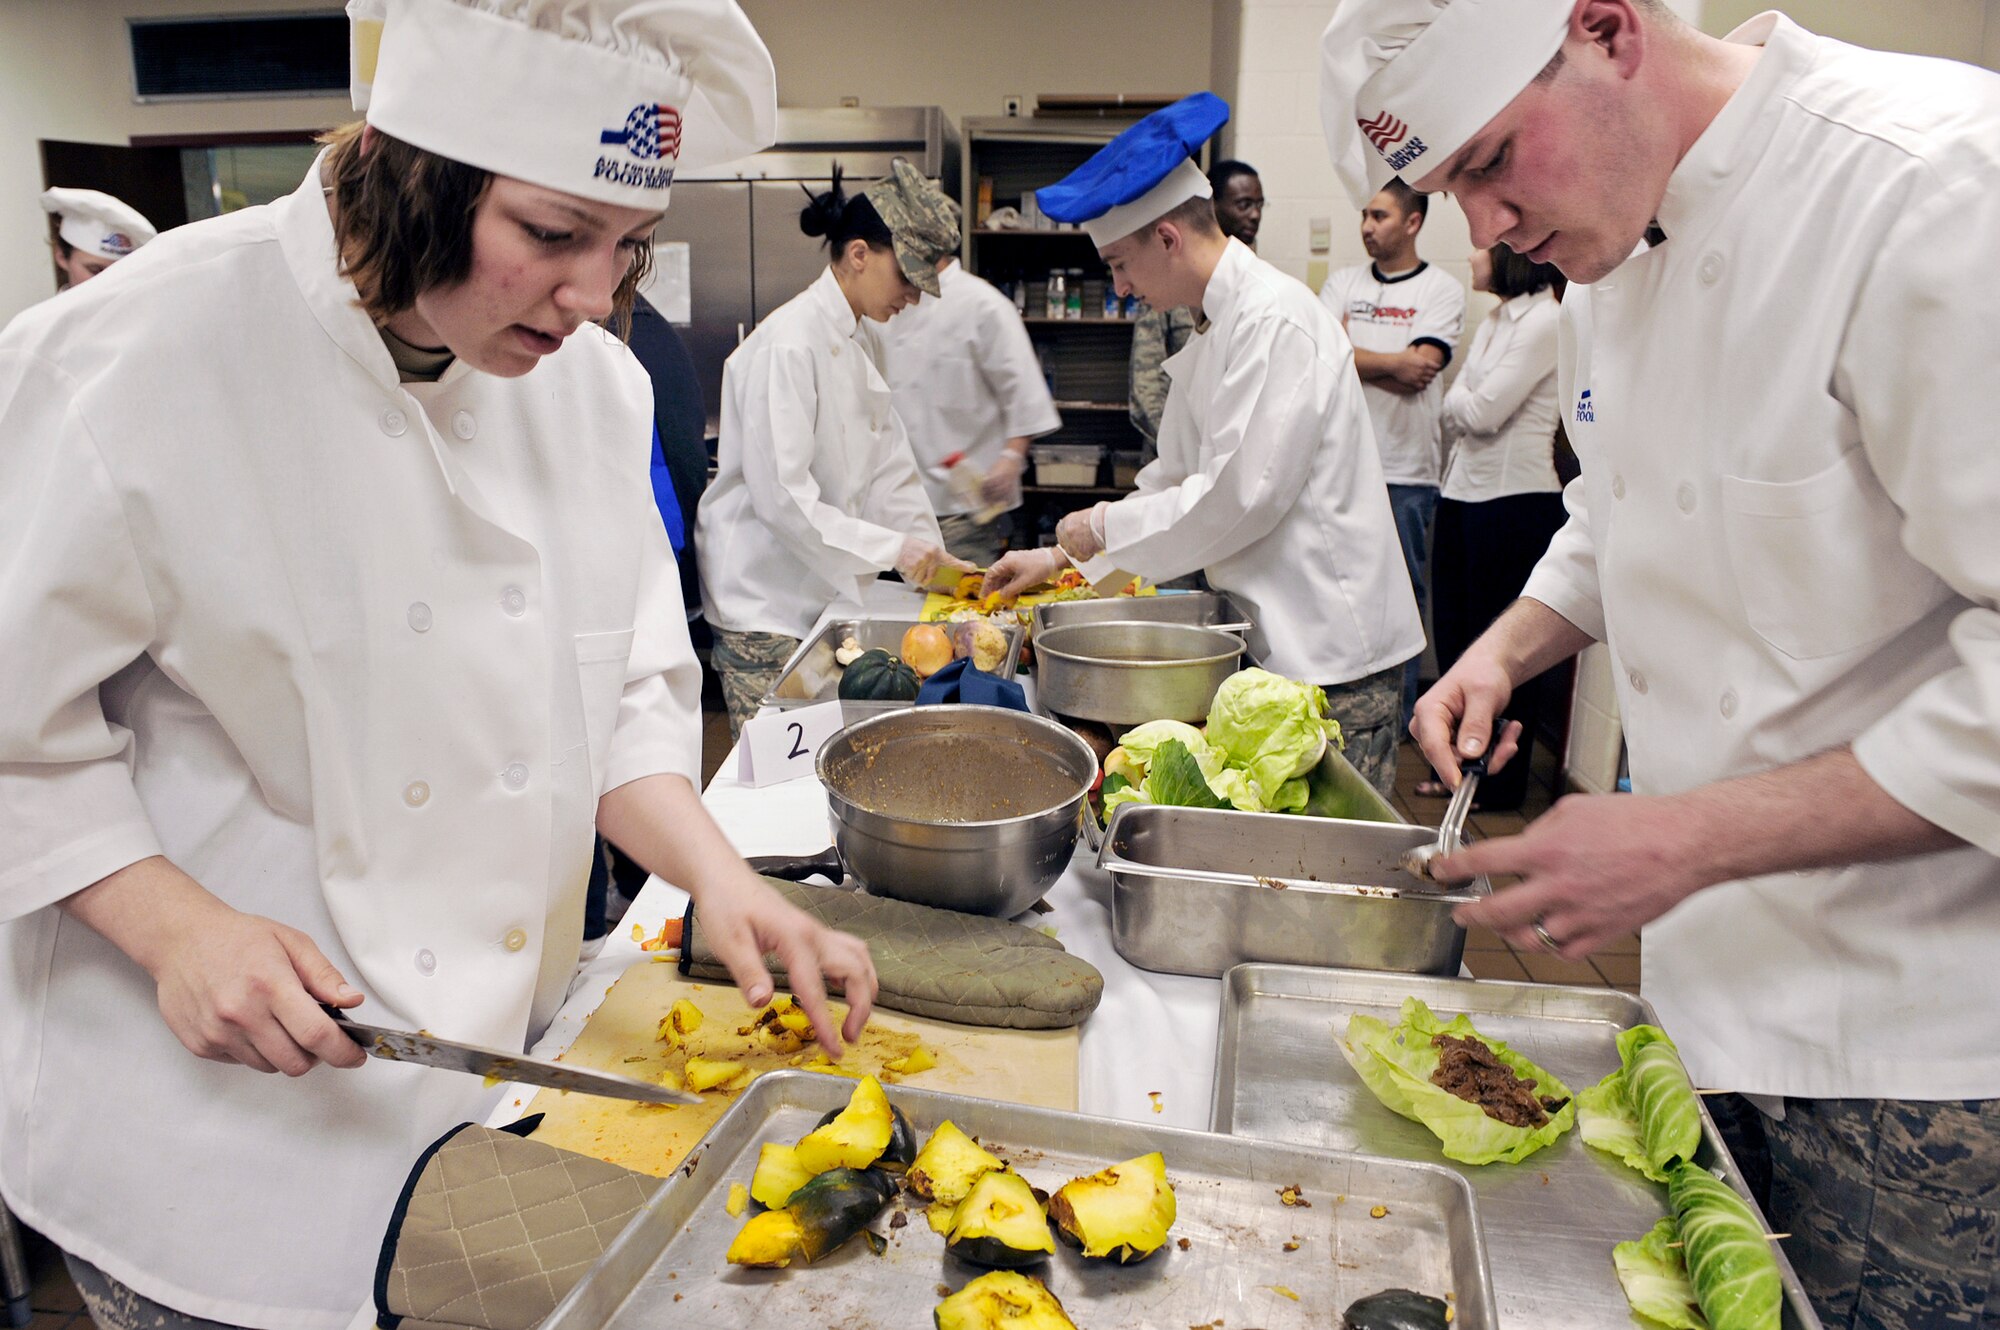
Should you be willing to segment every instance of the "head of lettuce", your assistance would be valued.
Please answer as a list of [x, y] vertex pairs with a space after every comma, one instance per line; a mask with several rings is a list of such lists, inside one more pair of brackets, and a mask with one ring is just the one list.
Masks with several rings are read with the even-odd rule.
[[1221, 750], [1228, 767], [1242, 771], [1265, 809], [1272, 811], [1300, 811], [1308, 804], [1307, 776], [1319, 762], [1329, 742], [1340, 745], [1340, 724], [1327, 715], [1327, 701], [1322, 688], [1254, 668], [1237, 672], [1217, 689], [1206, 724], [1206, 742]]

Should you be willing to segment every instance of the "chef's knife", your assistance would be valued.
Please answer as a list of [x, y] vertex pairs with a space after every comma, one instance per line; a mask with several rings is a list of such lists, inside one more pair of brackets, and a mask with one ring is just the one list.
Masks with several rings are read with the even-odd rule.
[[323, 1007], [350, 1037], [372, 1056], [391, 1061], [411, 1063], [469, 1073], [498, 1081], [513, 1081], [541, 1087], [658, 1104], [694, 1104], [702, 1102], [698, 1095], [629, 1077], [438, 1038], [430, 1034], [379, 1027], [356, 1021], [337, 1008]]
[[927, 590], [949, 596], [954, 594], [961, 579], [975, 573], [983, 577], [985, 569], [969, 569], [953, 564], [943, 564], [933, 573], [926, 584]]

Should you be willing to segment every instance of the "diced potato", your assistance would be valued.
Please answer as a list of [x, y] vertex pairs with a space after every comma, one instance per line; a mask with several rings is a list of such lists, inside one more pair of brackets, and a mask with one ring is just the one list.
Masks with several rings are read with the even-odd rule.
[[699, 1092], [716, 1088], [734, 1080], [748, 1069], [733, 1061], [707, 1059], [691, 1056], [687, 1060], [685, 1070], [687, 1088]]
[[704, 1013], [688, 999], [678, 999], [660, 1023], [657, 1037], [675, 1049], [685, 1046], [687, 1036], [699, 1030], [704, 1020]]
[[747, 1206], [749, 1195], [747, 1188], [742, 1183], [730, 1183], [725, 1206], [726, 1213], [732, 1218], [739, 1217]]
[[909, 1054], [885, 1062], [886, 1070], [902, 1075], [910, 1075], [933, 1068], [937, 1065], [934, 1056], [930, 1050], [920, 1045]]

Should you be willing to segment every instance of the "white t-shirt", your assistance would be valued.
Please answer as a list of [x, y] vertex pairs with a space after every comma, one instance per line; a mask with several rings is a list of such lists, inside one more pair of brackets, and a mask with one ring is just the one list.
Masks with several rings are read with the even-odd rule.
[[[1413, 272], [1385, 278], [1373, 264], [1355, 265], [1332, 274], [1321, 289], [1321, 299], [1344, 326], [1356, 350], [1394, 354], [1421, 342], [1441, 348], [1449, 365], [1461, 335], [1465, 306], [1465, 290], [1455, 277], [1422, 262]], [[1364, 397], [1371, 417], [1387, 484], [1439, 486], [1443, 468], [1441, 409], [1444, 390], [1442, 374], [1422, 392], [1406, 396], [1364, 381]]]

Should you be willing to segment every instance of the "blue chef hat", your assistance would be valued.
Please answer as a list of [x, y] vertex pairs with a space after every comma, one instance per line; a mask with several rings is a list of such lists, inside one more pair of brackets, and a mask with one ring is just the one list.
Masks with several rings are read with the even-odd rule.
[[1081, 223], [1100, 249], [1142, 228], [1191, 198], [1213, 196], [1210, 184], [1191, 158], [1229, 120], [1229, 106], [1212, 92], [1197, 92], [1153, 113], [1126, 129], [1063, 180], [1035, 191], [1041, 210], [1056, 221]]

